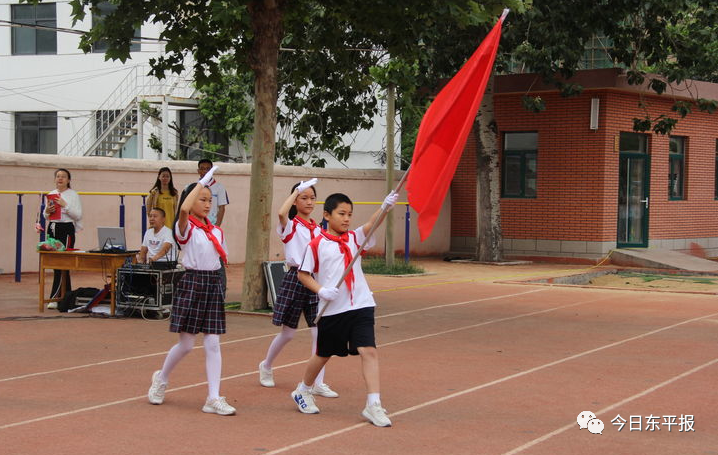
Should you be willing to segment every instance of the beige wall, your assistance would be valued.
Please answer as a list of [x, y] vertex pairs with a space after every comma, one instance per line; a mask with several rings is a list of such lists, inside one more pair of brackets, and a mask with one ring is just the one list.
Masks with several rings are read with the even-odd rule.
[[[72, 174], [72, 188], [78, 191], [129, 192], [147, 192], [154, 182], [158, 168], [166, 165], [172, 168], [175, 186], [180, 189], [197, 179], [196, 162], [177, 161], [163, 162], [147, 160], [119, 159], [96, 157], [72, 157], [0, 153], [0, 190], [50, 191], [54, 189], [53, 172], [58, 167], [68, 168]], [[354, 202], [367, 201], [382, 201], [385, 194], [384, 171], [377, 170], [326, 169], [279, 166], [275, 167], [273, 211], [278, 209], [294, 183], [313, 177], [320, 178], [317, 187], [319, 201], [334, 192], [345, 192]], [[223, 224], [229, 248], [230, 263], [243, 263], [245, 259], [245, 239], [249, 191], [250, 165], [221, 163], [216, 177], [227, 189], [230, 201]], [[119, 226], [119, 196], [82, 196], [84, 230], [78, 234], [76, 248], [89, 249], [97, 246], [96, 227], [101, 226]], [[421, 244], [416, 226], [416, 212], [411, 213], [411, 239], [410, 254], [415, 255], [439, 255], [449, 251], [450, 229], [450, 198], [447, 197], [431, 237]], [[0, 208], [6, 215], [0, 219], [0, 228], [5, 234], [0, 239], [0, 268], [5, 273], [13, 273], [15, 268], [15, 245], [17, 196], [2, 194], [0, 198]], [[39, 206], [39, 196], [26, 194], [23, 198], [24, 214], [22, 271], [37, 271], [37, 257], [35, 246], [39, 239], [34, 230], [34, 222]], [[138, 249], [141, 242], [141, 197], [127, 196], [125, 200], [125, 223], [128, 247]], [[394, 250], [404, 252], [405, 206], [398, 206], [394, 211], [395, 240]], [[377, 207], [356, 204], [354, 211], [355, 226], [364, 222]], [[269, 260], [283, 259], [282, 244], [273, 232]], [[383, 253], [384, 225], [377, 230], [377, 247], [372, 252]], [[321, 205], [312, 213], [316, 220], [321, 219]], [[406, 194], [403, 190], [399, 201], [406, 201]], [[277, 219], [273, 215], [274, 227]]]

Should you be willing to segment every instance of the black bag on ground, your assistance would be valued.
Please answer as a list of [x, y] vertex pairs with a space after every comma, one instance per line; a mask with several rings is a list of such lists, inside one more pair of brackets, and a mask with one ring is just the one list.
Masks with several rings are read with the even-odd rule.
[[71, 309], [77, 307], [76, 301], [77, 297], [86, 297], [91, 298], [95, 296], [99, 291], [99, 289], [90, 287], [80, 288], [67, 292], [59, 302], [57, 307], [58, 311], [63, 312], [67, 312]]

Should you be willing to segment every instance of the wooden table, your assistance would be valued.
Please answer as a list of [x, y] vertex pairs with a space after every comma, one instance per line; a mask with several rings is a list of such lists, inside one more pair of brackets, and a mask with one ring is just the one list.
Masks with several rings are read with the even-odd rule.
[[[101, 272], [105, 276], [109, 274], [111, 282], [110, 286], [111, 298], [110, 314], [114, 316], [116, 300], [116, 270], [123, 266], [127, 258], [134, 258], [137, 252], [119, 253], [91, 253], [75, 251], [40, 251], [40, 260], [39, 270], [40, 274], [39, 289], [39, 311], [43, 313], [45, 304], [53, 300], [44, 298], [45, 278], [45, 269], [52, 269], [74, 271], [94, 271]], [[61, 290], [61, 299], [68, 290], [66, 289], [67, 283], [63, 279]]]

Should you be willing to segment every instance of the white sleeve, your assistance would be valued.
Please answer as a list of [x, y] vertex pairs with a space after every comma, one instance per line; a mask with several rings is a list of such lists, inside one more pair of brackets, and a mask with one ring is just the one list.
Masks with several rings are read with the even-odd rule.
[[302, 263], [299, 268], [299, 270], [311, 273], [314, 273], [315, 266], [316, 266], [313, 252], [312, 248], [308, 246], [305, 251], [304, 256]]
[[178, 241], [182, 244], [186, 243], [188, 241], [191, 234], [192, 227], [190, 222], [187, 222], [186, 229], [185, 227], [185, 232], [180, 232], [179, 227], [179, 223], [175, 223], [175, 234], [177, 237]]
[[293, 220], [291, 220], [287, 218], [287, 222], [285, 226], [283, 227], [282, 227], [280, 222], [277, 226], [277, 227], [276, 231], [282, 241], [290, 233], [293, 228], [293, 224], [294, 224]]
[[81, 220], [82, 216], [82, 208], [80, 199], [78, 194], [73, 190], [72, 192], [68, 191], [66, 197], [67, 195], [67, 199], [63, 198], [67, 203], [66, 209], [66, 213], [72, 220], [76, 222]]
[[[147, 230], [144, 235], [143, 237], [142, 246], [150, 248], [149, 247], [149, 236], [150, 230]], [[150, 229], [152, 229], [151, 227]]]
[[[364, 233], [363, 227], [360, 227], [354, 231], [356, 238], [357, 243], [358, 243], [360, 247], [362, 243], [366, 237]], [[375, 246], [376, 242], [376, 237], [373, 233], [371, 237], [368, 241], [364, 248], [364, 252]]]
[[217, 201], [217, 205], [220, 206], [228, 205], [229, 201], [228, 200], [228, 195], [225, 188], [220, 184], [219, 183], [220, 187], [218, 190]]

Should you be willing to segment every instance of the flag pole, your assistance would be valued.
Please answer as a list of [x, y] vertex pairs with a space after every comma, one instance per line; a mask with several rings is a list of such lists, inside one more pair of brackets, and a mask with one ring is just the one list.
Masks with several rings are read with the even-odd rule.
[[[338, 281], [335, 287], [339, 287], [352, 269], [356, 261], [378, 226], [380, 225], [388, 211], [386, 207], [384, 207], [373, 224], [369, 232], [365, 237], [361, 245]], [[395, 194], [399, 192], [403, 186], [409, 173], [412, 165], [410, 164], [394, 190]], [[314, 321], [315, 325], [321, 319], [326, 309], [331, 303], [329, 300], [318, 314]]]

